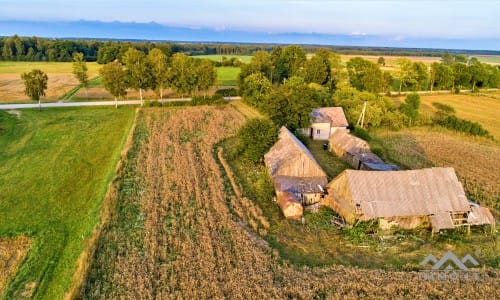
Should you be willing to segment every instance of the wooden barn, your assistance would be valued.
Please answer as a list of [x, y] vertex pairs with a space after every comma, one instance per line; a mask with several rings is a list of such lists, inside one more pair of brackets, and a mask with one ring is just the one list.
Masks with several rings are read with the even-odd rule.
[[444, 229], [453, 228], [460, 226], [481, 225], [486, 224], [495, 225], [495, 221], [488, 209], [471, 203], [467, 199], [462, 186], [457, 177], [453, 168], [429, 168], [420, 170], [398, 171], [370, 171], [346, 170], [327, 185], [328, 194], [321, 203], [330, 207], [341, 215], [348, 223], [353, 224], [358, 220], [365, 221], [379, 219], [381, 227], [386, 229], [394, 226], [407, 229], [411, 229], [420, 226], [430, 226], [434, 232]]
[[307, 148], [286, 128], [281, 127], [278, 140], [264, 157], [264, 161], [273, 180], [278, 202], [286, 218], [300, 218], [302, 215], [302, 205], [308, 205], [320, 202], [327, 182], [327, 176]]
[[355, 136], [348, 133], [347, 131], [337, 130], [330, 136], [328, 146], [329, 150], [333, 152], [338, 156], [342, 158], [354, 168], [360, 170], [388, 171], [400, 169], [396, 166], [385, 162], [372, 152], [367, 142]]
[[327, 140], [334, 131], [339, 129], [342, 130], [347, 130], [348, 124], [347, 120], [343, 111], [342, 107], [321, 107], [313, 110], [311, 114], [311, 125], [307, 128], [300, 129], [299, 132], [304, 135], [308, 136], [314, 140]]

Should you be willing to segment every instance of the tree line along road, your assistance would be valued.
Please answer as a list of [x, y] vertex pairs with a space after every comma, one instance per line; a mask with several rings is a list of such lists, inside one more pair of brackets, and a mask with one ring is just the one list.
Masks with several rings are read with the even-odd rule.
[[[41, 108], [73, 107], [96, 106], [115, 106], [115, 101], [108, 100], [106, 101], [77, 102], [53, 102], [41, 103]], [[39, 103], [25, 103], [23, 104], [0, 104], [0, 109], [6, 110], [15, 109], [20, 109], [39, 108]], [[176, 102], [186, 102], [191, 101], [191, 98], [170, 98], [172, 99], [156, 100], [161, 103]], [[141, 105], [141, 100], [123, 100], [118, 102], [118, 106], [125, 105]], [[237, 100], [241, 99], [241, 97], [224, 97], [225, 100]], [[148, 102], [148, 99], [143, 102]]]

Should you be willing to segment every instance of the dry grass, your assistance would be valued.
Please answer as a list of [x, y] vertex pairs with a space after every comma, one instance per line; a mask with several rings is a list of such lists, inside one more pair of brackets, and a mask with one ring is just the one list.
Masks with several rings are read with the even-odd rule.
[[[280, 261], [276, 253], [235, 219], [231, 211], [231, 196], [225, 190], [221, 170], [214, 157], [213, 144], [233, 134], [244, 121], [244, 117], [233, 108], [194, 107], [183, 109], [146, 109], [141, 111], [136, 128], [135, 145], [128, 154], [121, 176], [121, 193], [116, 209], [101, 236], [96, 256], [82, 298], [185, 299], [218, 299], [222, 298], [241, 299], [282, 299], [379, 298], [493, 298], [499, 274], [498, 270], [489, 270], [491, 276], [480, 270], [483, 279], [475, 282], [452, 281], [432, 282], [420, 278], [416, 272], [393, 272], [338, 266], [324, 268], [292, 267], [285, 261]], [[258, 217], [261, 211], [247, 199], [239, 203]], [[254, 219], [248, 226], [259, 228]], [[264, 220], [261, 227], [267, 226]]]
[[254, 108], [251, 107], [241, 100], [234, 100], [229, 104], [232, 106], [237, 110], [248, 118], [250, 119], [253, 118], [262, 118], [263, 116], [259, 111]]
[[19, 236], [11, 239], [0, 239], [0, 296], [3, 290], [10, 279], [13, 278], [17, 270], [23, 261], [31, 245], [31, 240], [23, 236]]
[[[385, 66], [380, 67], [383, 70], [391, 71], [391, 73], [398, 71], [399, 67], [397, 63], [397, 59], [402, 58], [406, 58], [414, 62], [421, 62], [429, 67], [434, 62], [440, 62], [442, 58], [438, 57], [431, 57], [409, 56], [386, 56], [382, 55], [385, 60]], [[361, 57], [372, 62], [377, 63], [379, 56], [369, 55], [341, 55], [341, 59], [344, 63], [351, 59], [355, 57]]]
[[[31, 102], [30, 98], [24, 94], [24, 84], [19, 74], [0, 74], [0, 103], [23, 102]], [[46, 92], [46, 96], [42, 97], [42, 101], [47, 100], [56, 100], [76, 86], [78, 85], [78, 81], [73, 74], [69, 73], [52, 74], [48, 73], [48, 86]]]

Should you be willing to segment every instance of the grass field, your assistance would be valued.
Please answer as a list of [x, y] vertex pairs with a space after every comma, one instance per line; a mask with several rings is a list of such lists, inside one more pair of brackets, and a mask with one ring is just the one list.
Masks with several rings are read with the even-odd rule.
[[482, 62], [491, 64], [496, 65], [500, 64], [500, 56], [490, 55], [485, 55], [483, 56], [474, 56], [477, 58]]
[[238, 76], [240, 72], [240, 68], [238, 67], [218, 67], [217, 70], [217, 84], [220, 86], [234, 86], [238, 85]]
[[253, 56], [249, 55], [198, 55], [192, 57], [197, 58], [203, 59], [204, 58], [209, 59], [213, 61], [220, 62], [222, 62], [222, 58], [225, 57], [228, 59], [235, 58], [239, 59], [242, 62], [247, 63], [251, 60]]
[[61, 299], [68, 290], [71, 284], [77, 261], [92, 231], [99, 221], [100, 207], [120, 155], [121, 148], [134, 117], [134, 108], [117, 108], [46, 109], [40, 112], [33, 110], [17, 111], [19, 118], [4, 111], [0, 111], [0, 239], [24, 236], [33, 241], [26, 260], [19, 270], [15, 278], [8, 286], [3, 296], [8, 299], [18, 299], [30, 296], [39, 299]]
[[[484, 128], [488, 130], [497, 141], [500, 141], [500, 120], [499, 116], [500, 108], [500, 92], [489, 92], [491, 93], [473, 94], [451, 94], [429, 95], [423, 95], [420, 97], [421, 101], [421, 112], [428, 115], [433, 113], [435, 109], [432, 104], [434, 102], [444, 103], [453, 107], [456, 111], [457, 117], [480, 123]], [[403, 101], [404, 98], [399, 98], [398, 101]]]

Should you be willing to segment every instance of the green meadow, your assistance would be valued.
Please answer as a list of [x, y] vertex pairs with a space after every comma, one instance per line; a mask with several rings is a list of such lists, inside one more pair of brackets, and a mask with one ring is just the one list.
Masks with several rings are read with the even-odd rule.
[[18, 116], [0, 110], [0, 238], [4, 239], [22, 235], [32, 239], [32, 245], [24, 262], [14, 278], [0, 296], [0, 298], [19, 299], [30, 295], [36, 299], [61, 299], [71, 286], [77, 260], [84, 249], [85, 244], [99, 220], [101, 205], [119, 159], [122, 147], [133, 122], [135, 111], [132, 107], [116, 108], [84, 108], [33, 110], [22, 110]]

